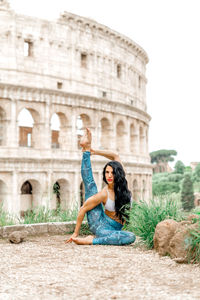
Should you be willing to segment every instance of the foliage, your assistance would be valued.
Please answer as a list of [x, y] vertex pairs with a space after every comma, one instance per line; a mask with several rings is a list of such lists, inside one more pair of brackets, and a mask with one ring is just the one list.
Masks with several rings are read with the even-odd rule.
[[200, 182], [200, 163], [198, 165], [197, 163], [197, 167], [196, 165], [194, 172], [193, 173], [193, 180], [196, 182]]
[[178, 201], [169, 196], [167, 197], [161, 197], [156, 200], [152, 200], [148, 203], [143, 200], [137, 203], [135, 201], [130, 212], [130, 217], [129, 222], [126, 229], [133, 232], [142, 239], [142, 241], [146, 244], [148, 248], [153, 248], [153, 238], [156, 226], [160, 222], [168, 218], [172, 218], [176, 220], [180, 220], [182, 216], [181, 217], [180, 205]]
[[191, 166], [185, 166], [185, 171], [183, 172], [188, 173], [192, 173], [192, 170]]
[[[197, 263], [199, 263], [200, 265], [200, 220], [199, 218], [198, 224], [198, 228], [194, 229], [190, 231], [190, 235], [185, 242], [186, 242], [187, 250], [187, 256], [188, 262]], [[200, 216], [200, 213], [199, 214]]]
[[171, 157], [177, 155], [177, 152], [174, 150], [168, 150], [162, 149], [164, 150], [158, 150], [150, 153], [151, 161], [153, 163], [165, 162], [174, 161], [174, 159], [175, 158]]
[[182, 161], [178, 160], [175, 165], [174, 168], [174, 173], [184, 174], [185, 168], [185, 166]]
[[183, 176], [182, 174], [166, 173], [156, 173], [158, 174], [153, 174], [152, 183], [152, 192], [154, 196], [167, 194], [176, 193], [180, 192], [180, 183], [183, 178]]
[[2, 205], [0, 207], [0, 226], [4, 226], [13, 225], [15, 224], [14, 217], [9, 214], [8, 212], [4, 211]]
[[182, 182], [181, 195], [181, 199], [182, 205], [184, 210], [191, 210], [194, 206], [194, 197], [193, 186], [193, 182], [192, 182], [190, 174], [186, 173]]

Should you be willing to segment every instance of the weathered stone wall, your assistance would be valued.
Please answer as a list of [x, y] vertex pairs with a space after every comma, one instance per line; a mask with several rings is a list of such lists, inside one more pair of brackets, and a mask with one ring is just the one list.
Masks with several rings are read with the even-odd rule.
[[[1, 31], [0, 40], [1, 44], [0, 53], [0, 200], [8, 211], [18, 213], [28, 206], [47, 205], [51, 208], [56, 208], [56, 197], [53, 193], [53, 185], [57, 182], [60, 187], [61, 205], [66, 208], [75, 206], [80, 203], [80, 187], [81, 183], [80, 170], [81, 153], [78, 144], [80, 134], [85, 126], [90, 126], [93, 136], [93, 142], [96, 148], [111, 148], [119, 152], [125, 165], [130, 189], [133, 193], [134, 198], [149, 198], [151, 194], [151, 179], [152, 171], [148, 151], [148, 130], [150, 118], [147, 112], [146, 99], [146, 82], [145, 71], [148, 58], [144, 50], [128, 38], [95, 21], [65, 12], [59, 19], [53, 22], [15, 14], [5, 0], [0, 2], [0, 25]], [[19, 125], [19, 116], [23, 109], [28, 109], [33, 119], [33, 129], [27, 132], [27, 145], [21, 144], [20, 132], [26, 132]], [[93, 157], [94, 175], [99, 189], [102, 185], [102, 169], [106, 159], [99, 157]], [[51, 121], [54, 114], [58, 116], [60, 123], [58, 138], [58, 143], [53, 143]], [[28, 181], [31, 186], [31, 191], [27, 194], [22, 194], [22, 185]], [[77, 125], [78, 120], [81, 125]]]

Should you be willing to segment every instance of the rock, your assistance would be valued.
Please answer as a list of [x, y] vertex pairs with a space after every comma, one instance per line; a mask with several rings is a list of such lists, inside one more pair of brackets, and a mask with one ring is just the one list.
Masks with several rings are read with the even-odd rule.
[[167, 219], [157, 224], [153, 240], [154, 244], [154, 248], [159, 254], [163, 256], [168, 254], [169, 252], [169, 243], [175, 232], [178, 226], [178, 222], [172, 219]]
[[154, 242], [154, 248], [161, 256], [168, 255], [175, 261], [179, 263], [183, 263], [188, 261], [187, 256], [187, 246], [186, 242], [187, 238], [189, 238], [191, 230], [198, 228], [198, 223], [193, 224], [194, 216], [193, 214], [190, 218], [188, 217], [186, 221], [176, 222], [175, 220], [169, 219], [163, 221], [157, 224], [153, 240]]
[[187, 246], [185, 241], [188, 236], [189, 238], [189, 232], [194, 229], [197, 228], [198, 224], [185, 224], [184, 222], [180, 222], [178, 227], [170, 241], [169, 246], [169, 253], [171, 258], [180, 259], [182, 258], [186, 260], [184, 261], [187, 261]]
[[27, 236], [28, 232], [26, 231], [16, 231], [12, 232], [8, 237], [8, 240], [12, 243], [18, 244], [19, 243], [23, 242], [23, 241]]

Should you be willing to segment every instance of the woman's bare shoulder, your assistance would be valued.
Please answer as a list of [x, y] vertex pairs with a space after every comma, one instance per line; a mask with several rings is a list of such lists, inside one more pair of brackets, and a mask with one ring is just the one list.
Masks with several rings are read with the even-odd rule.
[[102, 196], [102, 200], [103, 204], [105, 204], [107, 200], [108, 194], [107, 190], [107, 186], [105, 186], [101, 191]]

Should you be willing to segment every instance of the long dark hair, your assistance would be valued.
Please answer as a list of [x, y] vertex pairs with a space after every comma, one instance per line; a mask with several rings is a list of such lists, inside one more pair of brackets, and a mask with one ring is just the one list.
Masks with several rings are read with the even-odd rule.
[[114, 183], [115, 203], [115, 209], [116, 215], [123, 223], [126, 219], [127, 221], [128, 215], [127, 210], [130, 209], [131, 201], [131, 193], [128, 188], [127, 181], [125, 177], [125, 173], [123, 168], [120, 162], [116, 161], [109, 161], [105, 166], [103, 170], [103, 181], [107, 184], [108, 184], [106, 180], [105, 173], [107, 165], [108, 166], [112, 167], [113, 171], [114, 179]]

